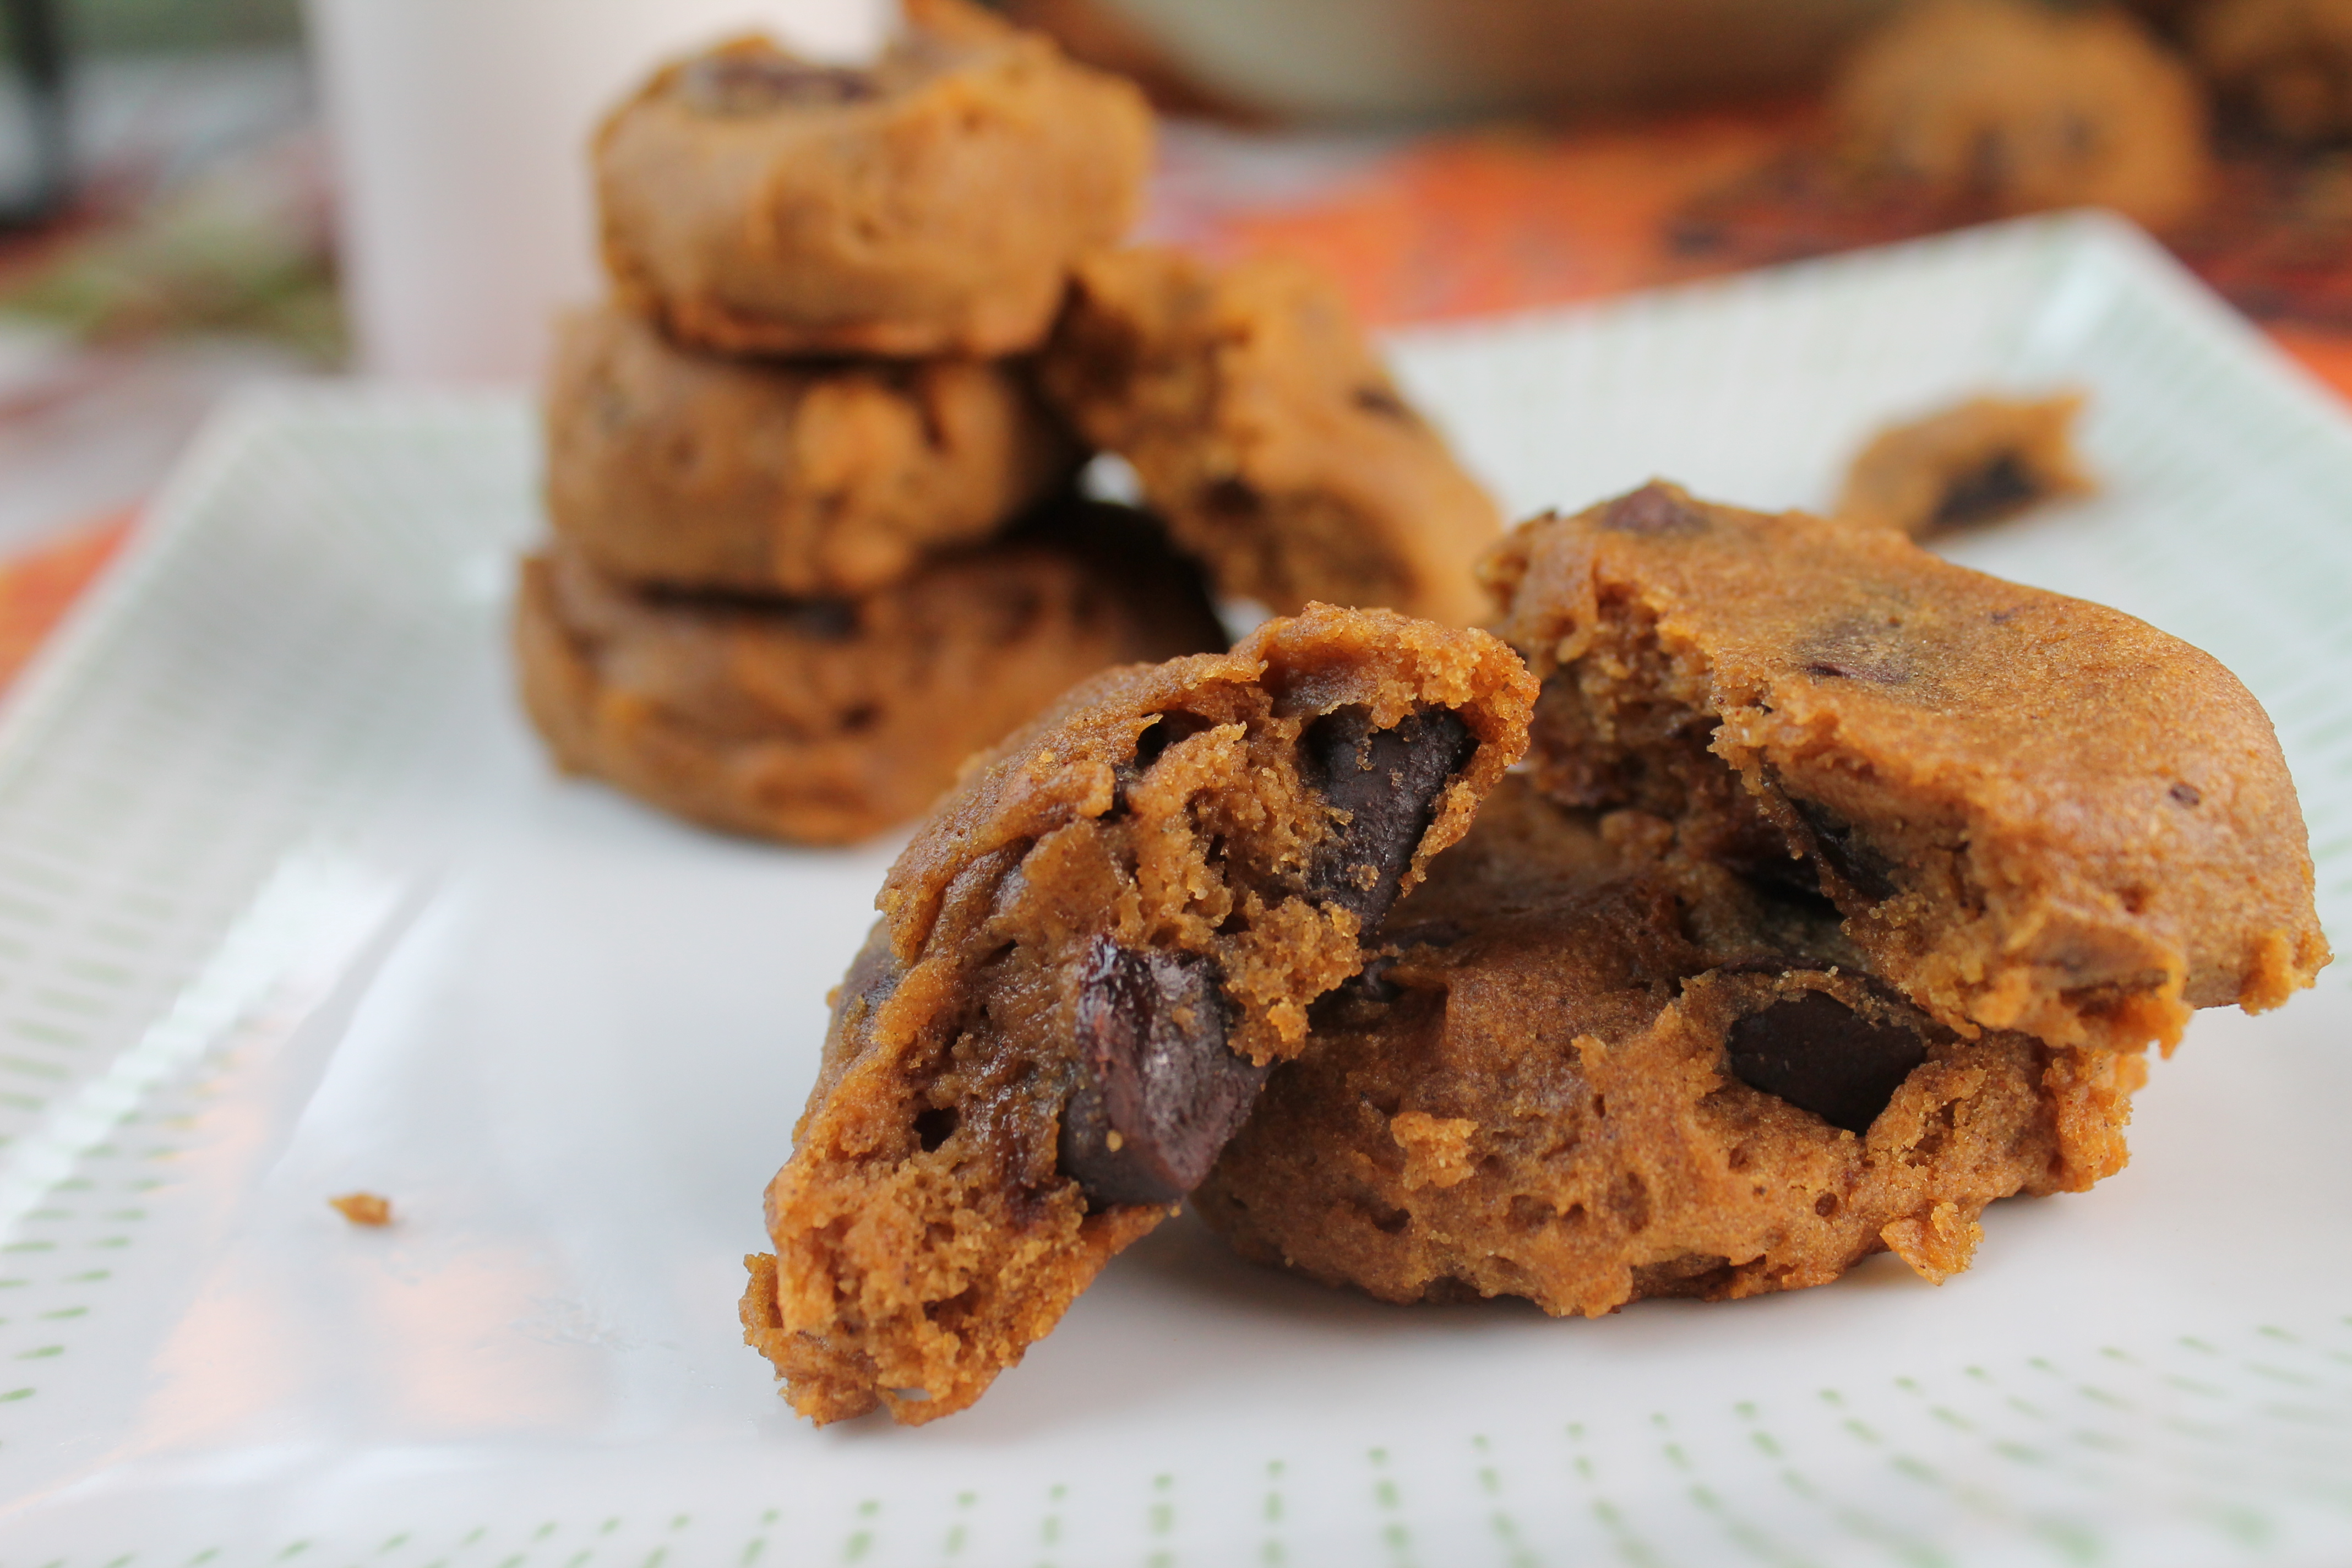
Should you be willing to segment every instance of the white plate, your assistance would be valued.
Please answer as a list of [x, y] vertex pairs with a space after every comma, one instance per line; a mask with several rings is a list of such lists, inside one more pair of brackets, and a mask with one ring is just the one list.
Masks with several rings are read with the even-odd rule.
[[[1097, 1564], [2340, 1563], [2352, 1558], [2352, 1225], [2345, 1217], [2352, 993], [2336, 978], [2271, 1017], [2206, 1015], [2141, 1098], [2132, 1167], [2088, 1195], [1998, 1205], [1976, 1269], [1937, 1289], [1880, 1258], [1832, 1288], [1730, 1305], [1646, 1303], [1603, 1321], [1552, 1321], [1520, 1305], [1397, 1310], [1238, 1264], [1189, 1221], [1138, 1246], [976, 1409], [921, 1430], [797, 1423], [734, 1326], [741, 1254], [761, 1245], [758, 1201], [811, 1075], [828, 988], [859, 940], [889, 847], [807, 855], [713, 838], [549, 773], [510, 703], [500, 628], [508, 559], [535, 528], [531, 420], [520, 404], [340, 392], [257, 405], [211, 433], [142, 538], [0, 721], [0, 1563], [530, 1568], [642, 1563]], [[1818, 502], [1872, 423], [1979, 386], [2088, 385], [2102, 497], [1969, 542], [1969, 561], [2123, 605], [2217, 652], [2279, 719], [2320, 852], [2323, 917], [2352, 931], [2352, 437], [2339, 410], [2127, 229], [2074, 218], [2019, 225], [1605, 306], [1408, 334], [1395, 345], [1408, 378], [1517, 509], [1583, 502], [1657, 471], [1750, 503]], [[391, 1194], [400, 1224], [359, 1231], [322, 1201], [354, 1187]]]

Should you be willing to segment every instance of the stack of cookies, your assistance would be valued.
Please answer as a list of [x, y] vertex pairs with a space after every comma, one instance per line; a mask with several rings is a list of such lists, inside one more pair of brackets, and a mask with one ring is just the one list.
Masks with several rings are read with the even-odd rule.
[[[1286, 613], [1315, 600], [1396, 606], [1459, 624], [1480, 613], [1471, 566], [1500, 528], [1495, 508], [1397, 394], [1328, 284], [1276, 261], [1215, 271], [1164, 250], [1108, 251], [1138, 211], [1151, 150], [1149, 110], [1130, 85], [1070, 64], [1049, 42], [950, 0], [923, 0], [904, 36], [867, 69], [803, 62], [762, 38], [738, 39], [658, 72], [603, 125], [593, 153], [612, 300], [562, 322], [547, 398], [548, 502], [557, 542], [525, 564], [516, 630], [526, 703], [560, 763], [709, 826], [801, 843], [845, 843], [919, 813], [983, 749], [1094, 669], [1225, 646], [1203, 587]], [[1158, 516], [1077, 497], [1072, 481], [1094, 449], [1127, 457]]]
[[1150, 157], [1149, 110], [1127, 85], [1067, 64], [1045, 44], [953, 9], [936, 8], [868, 70], [815, 67], [761, 39], [740, 39], [657, 73], [602, 127], [594, 155], [612, 300], [562, 322], [546, 404], [551, 548], [525, 563], [517, 628], [525, 700], [559, 761], [702, 824], [803, 843], [847, 842], [920, 811], [959, 765], [1096, 668], [1223, 645], [1198, 579], [1139, 516], [1066, 494], [1080, 451], [1034, 393], [1027, 363], [1054, 323], [1076, 258], [1115, 239], [1132, 219]]

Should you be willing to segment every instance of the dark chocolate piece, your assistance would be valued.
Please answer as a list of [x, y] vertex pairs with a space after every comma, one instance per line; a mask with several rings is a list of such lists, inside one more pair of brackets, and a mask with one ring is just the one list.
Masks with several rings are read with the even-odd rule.
[[1926, 1058], [1926, 1044], [1916, 1032], [1901, 1025], [1871, 1023], [1824, 992], [1809, 992], [1800, 997], [1780, 1001], [1732, 1025], [1727, 1039], [1730, 1072], [1752, 1087], [1774, 1095], [1857, 1135], [1864, 1133], [1910, 1072]]
[[690, 62], [681, 72], [675, 89], [681, 100], [698, 111], [716, 115], [742, 115], [764, 112], [781, 107], [829, 107], [878, 97], [878, 89], [871, 75], [858, 70], [812, 64], [776, 52], [710, 54]]
[[1202, 1181], [1219, 1152], [1244, 1121], [1268, 1071], [1226, 1046], [1227, 1007], [1214, 961], [1202, 954], [1129, 950], [1105, 936], [1096, 938], [1085, 959], [1075, 1016], [1079, 1080], [1066, 1104], [1058, 1140], [1062, 1171], [1080, 1184], [1091, 1207], [1173, 1203]]
[[1855, 893], [1874, 902], [1891, 897], [1896, 890], [1890, 862], [1861, 838], [1853, 825], [1822, 804], [1790, 795], [1789, 803], [1811, 834], [1817, 858]]
[[2025, 510], [2043, 495], [2044, 488], [2012, 452], [2002, 452], [1973, 472], [1957, 478], [1947, 488], [1928, 522], [1927, 533], [1957, 530], [1998, 521]]
[[1314, 721], [1301, 737], [1301, 771], [1306, 782], [1348, 818], [1318, 852], [1309, 877], [1310, 890], [1356, 913], [1364, 934], [1374, 932], [1398, 896], [1402, 877], [1434, 816], [1436, 801], [1451, 778], [1473, 756], [1477, 743], [1461, 719], [1449, 710], [1423, 707], [1389, 730], [1373, 731], [1368, 709], [1350, 704]]
[[1698, 533], [1709, 527], [1706, 517], [1674, 490], [1654, 481], [1610, 502], [1601, 516], [1601, 526], [1612, 531], [1650, 536]]

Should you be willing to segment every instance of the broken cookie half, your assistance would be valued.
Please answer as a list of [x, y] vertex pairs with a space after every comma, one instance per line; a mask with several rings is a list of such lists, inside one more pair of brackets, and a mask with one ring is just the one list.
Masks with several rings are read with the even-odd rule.
[[1832, 900], [1871, 972], [1960, 1038], [2009, 1029], [2055, 1046], [2133, 1050], [2177, 1043], [2190, 1008], [2236, 1003], [2253, 1012], [2280, 1004], [2330, 958], [2315, 918], [2305, 824], [2269, 720], [2241, 683], [2211, 657], [2121, 612], [1988, 577], [1939, 560], [1894, 532], [1699, 502], [1674, 485], [1654, 483], [1572, 517], [1545, 516], [1522, 526], [1486, 563], [1507, 636], [1544, 682], [1534, 725], [1532, 774], [1553, 799], [1578, 808], [1633, 807], [1671, 825], [1682, 855]]
[[1647, 1296], [1732, 1299], [1826, 1283], [1881, 1249], [1937, 1281], [1968, 1266], [1984, 1207], [2002, 1196], [2082, 1189], [2122, 1166], [2129, 1093], [2144, 1077], [2145, 1058], [1989, 1030], [1964, 1040], [1868, 974], [1828, 905], [1682, 860], [1631, 811], [1605, 816], [1558, 807], [1515, 774], [1488, 799], [1470, 834], [1397, 910], [1372, 965], [1318, 1005], [1307, 1049], [1275, 1068], [1265, 1093], [1193, 1201], [1244, 1256], [1399, 1302], [1523, 1296], [1554, 1315], [1600, 1315]]
[[1248, 1114], [1270, 1065], [1301, 1050], [1312, 1004], [1357, 974], [1389, 910], [1524, 750], [1534, 687], [1518, 658], [1494, 637], [1390, 614], [1317, 606], [1265, 626], [1233, 650], [1097, 676], [986, 758], [941, 802], [887, 878], [879, 922], [836, 996], [819, 1079], [766, 1204], [774, 1255], [754, 1258], [742, 1310], [749, 1342], [774, 1363], [794, 1408], [822, 1423], [884, 1406], [900, 1422], [921, 1422], [967, 1406], [1056, 1321], [1110, 1257], [1165, 1219]]

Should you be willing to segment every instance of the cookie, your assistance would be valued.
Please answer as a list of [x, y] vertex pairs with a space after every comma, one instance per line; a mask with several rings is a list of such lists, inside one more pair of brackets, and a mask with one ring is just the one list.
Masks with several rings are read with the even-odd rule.
[[2109, 206], [2153, 227], [2187, 217], [2203, 200], [2213, 180], [2202, 94], [2191, 72], [2129, 16], [2112, 8], [2063, 9], [2019, 0], [1926, 0], [1901, 12], [1861, 45], [1843, 66], [1829, 96], [1842, 153], [1865, 179], [1899, 184], [1975, 212], [2011, 214], [2083, 205]]
[[1099, 255], [1080, 267], [1068, 310], [1041, 363], [1040, 380], [1089, 443], [1126, 458], [1181, 544], [1206, 563], [1219, 591], [1289, 614], [1309, 600], [1388, 607], [1454, 624], [1474, 624], [1485, 612], [1474, 582], [1474, 563], [1501, 531], [1496, 506], [1454, 460], [1439, 434], [1405, 404], [1328, 280], [1297, 264], [1267, 258], [1220, 270], [1171, 250], [1139, 248]]
[[683, 342], [718, 350], [785, 354], [1000, 355], [1034, 348], [1049, 330], [1075, 258], [1117, 240], [1136, 216], [1150, 157], [1150, 112], [1131, 84], [1068, 62], [1045, 36], [1017, 30], [950, 0], [910, 6], [913, 27], [867, 69], [806, 63], [761, 37], [738, 38], [659, 72], [602, 124], [592, 149], [604, 260], [621, 298]]
[[2096, 488], [2073, 446], [2073, 428], [2084, 400], [2079, 393], [2035, 400], [1976, 397], [1921, 419], [1882, 429], [1852, 463], [1833, 516], [1865, 526], [1887, 528], [1915, 539], [1926, 539], [2014, 517], [2048, 500], [2088, 493]]
[[1067, 478], [1077, 458], [1072, 439], [1035, 399], [1022, 373], [1005, 363], [951, 359], [915, 362], [770, 362], [689, 353], [672, 346], [650, 322], [614, 308], [571, 313], [558, 330], [545, 402], [548, 514], [557, 534], [601, 570], [631, 582], [807, 597], [856, 596], [907, 577], [928, 553], [983, 539]]
[[1506, 635], [1543, 679], [1530, 755], [1534, 777], [1562, 805], [1637, 807], [1675, 823], [1683, 853], [1830, 896], [1873, 972], [1958, 1036], [2011, 1029], [2061, 1047], [2171, 1047], [2194, 1006], [2276, 1006], [2329, 959], [2313, 909], [2313, 875], [2300, 809], [2268, 718], [2235, 678], [2208, 655], [2117, 611], [2000, 581], [1944, 562], [1893, 532], [1701, 503], [1657, 482], [1576, 515], [1525, 523], [1487, 563]]
[[646, 590], [608, 576], [565, 545], [524, 563], [515, 631], [523, 700], [561, 767], [600, 778], [662, 809], [716, 828], [804, 844], [849, 843], [918, 815], [951, 783], [965, 757], [999, 741], [1080, 679], [1108, 666], [1220, 646], [1223, 640], [1195, 572], [1168, 552], [1149, 522], [1121, 508], [1069, 502], [1002, 542], [940, 558], [909, 580], [855, 600], [782, 601]]
[[2313, 143], [2352, 134], [2352, 4], [2345, 0], [2216, 0], [2192, 16], [2192, 42], [2197, 63], [2225, 100], [2245, 110], [2266, 132], [2292, 142]]
[[965, 1407], [1045, 1332], [1110, 1257], [1165, 1219], [1250, 1109], [1268, 1065], [1301, 1048], [1311, 1003], [1353, 975], [1391, 903], [1467, 825], [1476, 802], [1520, 753], [1533, 687], [1517, 658], [1493, 637], [1383, 613], [1312, 606], [1298, 618], [1270, 621], [1230, 652], [1103, 674], [998, 749], [937, 807], [889, 873], [877, 901], [883, 917], [836, 996], [819, 1079], [765, 1205], [774, 1255], [755, 1257], [742, 1308], [747, 1341], [774, 1363], [794, 1408], [822, 1424], [884, 1405], [898, 1422], [924, 1422]]
[[2129, 1092], [2145, 1078], [2143, 1057], [2054, 1046], [2000, 1030], [1961, 1039], [1862, 973], [1832, 913], [1768, 898], [1720, 874], [1710, 881], [1668, 876], [1585, 814], [1563, 812], [1515, 776], [1491, 796], [1467, 837], [1393, 913], [1381, 960], [1319, 1007], [1307, 1049], [1274, 1068], [1259, 1102], [1193, 1199], [1198, 1211], [1244, 1255], [1397, 1302], [1520, 1295], [1555, 1314], [1601, 1315], [1644, 1296], [1735, 1298], [1826, 1283], [1866, 1256], [1889, 1248], [1937, 1282], [1969, 1264], [1986, 1205], [2009, 1195], [2080, 1190], [2123, 1165]]

